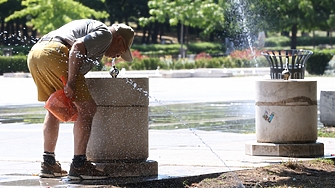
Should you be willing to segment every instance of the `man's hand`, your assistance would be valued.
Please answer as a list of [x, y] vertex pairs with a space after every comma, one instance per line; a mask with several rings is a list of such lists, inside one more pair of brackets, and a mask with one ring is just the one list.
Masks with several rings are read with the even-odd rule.
[[66, 86], [64, 88], [64, 92], [66, 96], [67, 97], [72, 100], [74, 98], [75, 94], [75, 82], [67, 82]]

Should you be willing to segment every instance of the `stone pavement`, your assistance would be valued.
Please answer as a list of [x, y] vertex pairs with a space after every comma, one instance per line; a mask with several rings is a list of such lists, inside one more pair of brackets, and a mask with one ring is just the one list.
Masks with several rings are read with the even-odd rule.
[[[183, 129], [181, 130], [149, 130], [149, 160], [154, 160], [158, 162], [159, 175], [156, 177], [148, 177], [135, 181], [146, 181], [170, 179], [182, 177], [188, 177], [225, 172], [234, 173], [235, 170], [257, 167], [290, 160], [310, 160], [311, 158], [272, 157], [262, 156], [250, 156], [245, 154], [245, 143], [255, 140], [255, 134], [245, 134], [227, 133], [212, 131], [204, 131]], [[86, 184], [68, 182], [66, 178], [60, 179], [40, 179], [38, 175], [42, 158], [42, 124], [32, 124], [16, 123], [14, 124], [4, 124], [0, 125], [0, 149], [1, 153], [0, 160], [0, 187], [7, 186], [40, 186], [54, 184], [54, 186], [83, 186]], [[61, 125], [59, 141], [56, 150], [56, 157], [61, 163], [64, 169], [68, 170], [71, 161], [73, 144], [72, 130], [73, 124], [69, 123]], [[324, 143], [325, 147], [325, 154], [329, 156], [330, 154], [335, 153], [335, 138], [319, 138], [318, 141]], [[94, 183], [98, 185], [110, 184], [111, 182], [101, 181]], [[121, 182], [125, 181], [124, 178]]]
[[[224, 172], [234, 173], [235, 170], [257, 167], [289, 160], [310, 160], [310, 158], [270, 157], [266, 156], [250, 156], [245, 154], [245, 143], [255, 140], [255, 134], [242, 134], [183, 129], [173, 130], [149, 130], [149, 160], [154, 160], [158, 162], [159, 176], [152, 177], [120, 179], [94, 182], [69, 182], [66, 178], [58, 179], [39, 179], [38, 175], [42, 158], [42, 124], [10, 123], [8, 124], [0, 124], [0, 187], [93, 187], [104, 187], [110, 185], [117, 185], [124, 182], [162, 181], [167, 179], [188, 178], [203, 175], [209, 175]], [[257, 79], [264, 79], [264, 77], [233, 77], [231, 78], [216, 78], [204, 79], [192, 78], [172, 79], [158, 78], [150, 79], [150, 94], [163, 101], [158, 105], [180, 102], [194, 102], [209, 101], [252, 100], [254, 90], [253, 82]], [[36, 92], [31, 78], [14, 78], [0, 77], [0, 105], [36, 104]], [[73, 142], [72, 131], [73, 123], [61, 124], [59, 139], [56, 151], [56, 157], [67, 171], [73, 155]], [[305, 79], [316, 79], [318, 83], [318, 98], [321, 90], [333, 90], [333, 78], [325, 77]], [[325, 158], [335, 153], [335, 138], [319, 138], [317, 142], [322, 142], [325, 146]], [[154, 105], [157, 103], [154, 99], [149, 105]]]

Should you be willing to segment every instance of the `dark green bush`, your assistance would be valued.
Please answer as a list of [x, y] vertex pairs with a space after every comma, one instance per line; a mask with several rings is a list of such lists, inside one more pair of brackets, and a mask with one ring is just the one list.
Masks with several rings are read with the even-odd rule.
[[138, 59], [133, 59], [135, 60], [131, 63], [130, 68], [131, 66], [131, 70], [145, 70], [144, 62], [143, 64], [142, 61]]
[[222, 64], [221, 63], [218, 59], [219, 58], [213, 58], [211, 59], [205, 59], [207, 60], [205, 65], [207, 69], [208, 68], [222, 68]]
[[195, 66], [198, 68], [205, 68], [206, 66], [207, 59], [203, 58], [199, 59], [198, 58], [195, 62]]
[[184, 69], [185, 69], [184, 63], [180, 60], [177, 60], [173, 65], [173, 69], [179, 70]]
[[193, 62], [188, 62], [184, 63], [184, 68], [187, 69], [195, 69], [196, 67], [195, 63]]
[[160, 63], [160, 59], [156, 58], [144, 58], [143, 57], [142, 62], [144, 65], [145, 70], [156, 70]]
[[330, 44], [330, 38], [328, 37], [314, 36], [316, 37], [298, 37], [297, 40], [297, 45], [300, 46], [317, 46], [321, 44]]
[[334, 54], [335, 50], [331, 50], [325, 49], [327, 50], [315, 50], [313, 51], [313, 55], [307, 60], [306, 65], [306, 69], [309, 74], [318, 75], [323, 75], [325, 70], [328, 65], [329, 62]]
[[11, 45], [7, 46], [0, 46], [0, 55], [4, 55], [3, 51], [5, 50], [9, 50], [11, 51], [11, 55], [15, 56], [20, 55], [27, 55], [29, 52], [31, 48], [31, 46], [29, 45], [18, 45], [16, 46]]
[[[331, 42], [329, 37], [326, 37], [316, 36], [314, 37], [297, 37], [297, 46], [317, 46], [321, 44], [330, 44]], [[270, 37], [266, 38], [265, 43], [265, 47], [290, 47], [291, 45], [291, 37], [277, 36], [275, 37]]]
[[29, 72], [29, 70], [27, 64], [27, 57], [25, 56], [10, 56], [8, 57], [4, 56], [0, 56], [0, 75], [4, 74], [2, 73], [17, 72]]

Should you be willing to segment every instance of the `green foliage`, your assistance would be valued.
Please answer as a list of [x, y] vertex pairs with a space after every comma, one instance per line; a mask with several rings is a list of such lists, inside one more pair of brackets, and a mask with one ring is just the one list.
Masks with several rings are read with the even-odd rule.
[[131, 65], [131, 70], [145, 70], [145, 69], [144, 62], [143, 64], [140, 60], [136, 60], [136, 58], [133, 63]]
[[328, 127], [325, 127], [318, 130], [318, 137], [326, 137], [335, 138], [335, 132], [333, 131], [328, 131], [330, 130], [326, 128]]
[[[180, 45], [178, 44], [167, 44], [169, 45], [163, 44], [155, 44], [143, 45], [139, 45], [133, 44], [132, 49], [140, 51], [142, 55], [149, 55], [147, 56], [154, 55], [172, 55], [179, 54], [180, 49]], [[204, 52], [210, 54], [223, 54], [225, 50], [221, 43], [200, 42], [195, 42], [193, 43], [189, 43], [187, 47], [187, 53], [190, 54], [198, 54], [202, 52]]]
[[160, 61], [158, 58], [144, 58], [143, 57], [142, 62], [144, 65], [145, 70], [156, 70], [159, 65]]
[[197, 68], [195, 64], [195, 62], [188, 62], [184, 63], [184, 68], [187, 69], [193, 69]]
[[276, 47], [289, 46], [290, 44], [290, 38], [288, 37], [282, 36], [278, 36], [276, 37], [270, 37], [266, 38], [265, 43], [265, 47]]
[[31, 25], [35, 29], [42, 34], [47, 33], [62, 26], [62, 25], [76, 19], [89, 18], [107, 18], [108, 14], [104, 11], [101, 12], [94, 10], [82, 5], [82, 4], [73, 0], [22, 0], [22, 4], [25, 8], [19, 11], [16, 11], [11, 15], [5, 19], [6, 23], [7, 21], [28, 16], [32, 19], [27, 23]]
[[223, 25], [224, 17], [224, 12], [223, 1], [215, 2], [212, 0], [179, 0], [175, 1], [163, 0], [152, 0], [148, 1], [149, 11], [151, 16], [146, 18], [142, 17], [138, 20], [142, 26], [148, 25], [151, 22], [157, 21], [163, 23], [168, 19], [171, 26], [172, 25], [177, 25], [179, 22], [187, 26], [198, 27], [204, 29], [203, 32], [207, 34], [211, 32], [217, 27]]
[[178, 60], [173, 63], [172, 64], [172, 69], [178, 70], [185, 69], [184, 62], [184, 61], [180, 59]]
[[180, 45], [178, 44], [171, 44], [167, 45], [163, 44], [157, 44], [141, 45], [137, 45], [135, 44], [131, 47], [134, 49], [136, 49], [140, 51], [140, 52], [151, 51], [160, 51], [160, 50], [164, 51], [168, 51], [173, 50], [180, 47]]
[[[330, 44], [331, 42], [331, 38], [327, 37], [320, 36], [317, 36], [313, 37], [297, 37], [297, 46], [316, 46], [324, 44]], [[274, 37], [269, 37], [265, 39], [265, 47], [277, 47], [275, 48], [281, 47], [279, 48], [290, 46], [290, 40], [292, 40], [288, 37], [282, 36], [276, 36]], [[335, 41], [335, 40], [333, 41], [334, 43]]]
[[117, 63], [116, 65], [119, 70], [121, 70], [123, 68], [127, 70], [129, 70], [131, 65], [131, 63], [129, 62], [119, 62], [121, 63]]
[[10, 49], [12, 51], [12, 55], [27, 55], [29, 52], [31, 48], [31, 46], [24, 45], [20, 46], [18, 45], [12, 46], [14, 45], [11, 45], [7, 46], [0, 46], [0, 55], [3, 55], [3, 50], [6, 49]]
[[93, 67], [92, 70], [93, 71], [101, 71], [103, 69], [104, 65], [102, 62], [99, 62], [99, 64]]
[[309, 74], [318, 75], [323, 75], [326, 68], [326, 67], [334, 54], [335, 54], [335, 51], [333, 50], [315, 50], [314, 52], [313, 50], [313, 55], [307, 60], [306, 65], [306, 69]]
[[167, 45], [161, 44], [140, 45], [133, 44], [132, 49], [140, 51], [142, 55], [164, 55], [177, 54], [179, 53], [180, 45], [178, 44], [171, 44]]
[[224, 53], [225, 49], [221, 43], [217, 43], [203, 42], [196, 42], [192, 43], [189, 43], [188, 45], [188, 49], [189, 53], [196, 54], [200, 54], [198, 53], [205, 52], [211, 54], [220, 54]]
[[214, 59], [214, 58], [210, 59], [207, 59], [207, 61], [205, 65], [206, 65], [206, 68], [222, 68], [222, 65], [220, 60], [219, 62], [217, 58]]
[[27, 64], [27, 57], [25, 56], [10, 56], [8, 57], [4, 56], [0, 56], [0, 75], [4, 74], [2, 73], [19, 72], [29, 72], [29, 70]]
[[298, 37], [297, 40], [297, 45], [300, 46], [315, 46], [325, 44], [330, 44], [331, 42], [329, 37], [324, 37], [316, 36], [314, 37]]

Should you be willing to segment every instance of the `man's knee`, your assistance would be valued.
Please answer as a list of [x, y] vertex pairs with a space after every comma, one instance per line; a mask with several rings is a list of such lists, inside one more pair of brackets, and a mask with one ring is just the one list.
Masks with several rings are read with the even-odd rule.
[[93, 100], [82, 102], [75, 102], [78, 112], [78, 115], [85, 116], [85, 117], [89, 117], [93, 118], [93, 117], [95, 114], [97, 110], [97, 106], [94, 100], [92, 99]]

